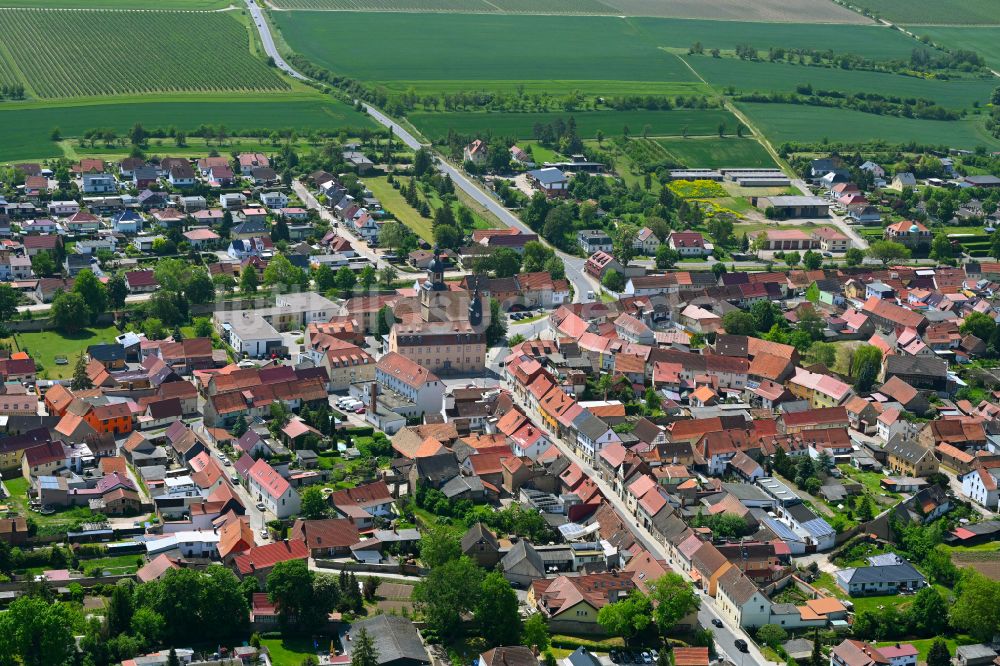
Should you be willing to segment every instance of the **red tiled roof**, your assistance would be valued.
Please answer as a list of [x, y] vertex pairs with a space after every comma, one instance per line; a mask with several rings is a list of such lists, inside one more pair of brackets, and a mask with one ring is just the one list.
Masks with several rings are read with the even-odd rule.
[[239, 573], [243, 575], [249, 575], [260, 569], [267, 569], [280, 562], [295, 560], [306, 560], [309, 556], [309, 550], [305, 542], [298, 539], [293, 539], [274, 543], [252, 548], [236, 557], [234, 562]]

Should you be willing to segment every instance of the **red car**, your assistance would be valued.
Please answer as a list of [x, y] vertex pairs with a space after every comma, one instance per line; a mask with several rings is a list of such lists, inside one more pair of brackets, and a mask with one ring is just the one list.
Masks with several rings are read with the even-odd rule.
[[353, 410], [357, 414], [364, 414], [366, 410], [367, 409], [363, 406]]

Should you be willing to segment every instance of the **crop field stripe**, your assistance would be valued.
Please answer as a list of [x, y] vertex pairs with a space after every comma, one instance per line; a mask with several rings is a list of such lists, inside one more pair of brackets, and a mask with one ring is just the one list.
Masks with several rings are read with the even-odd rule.
[[489, 132], [496, 136], [512, 136], [520, 140], [533, 138], [535, 124], [548, 124], [560, 118], [565, 121], [572, 117], [576, 123], [580, 138], [594, 138], [599, 129], [606, 136], [622, 136], [627, 125], [631, 135], [639, 136], [648, 124], [650, 137], [681, 136], [685, 130], [691, 135], [709, 135], [717, 133], [719, 123], [724, 123], [730, 132], [735, 131], [737, 120], [728, 110], [717, 109], [678, 109], [667, 111], [607, 111], [528, 113], [435, 112], [429, 113], [411, 113], [408, 118], [424, 136], [436, 141], [444, 139], [450, 129], [465, 135], [484, 135]]
[[834, 90], [846, 93], [876, 92], [882, 95], [910, 98], [924, 98], [931, 99], [948, 108], [958, 109], [972, 107], [977, 100], [984, 107], [993, 90], [1000, 82], [995, 77], [945, 80], [929, 79], [896, 74], [763, 61], [752, 62], [739, 59], [681, 55], [679, 57], [690, 65], [707, 81], [721, 91], [731, 87], [742, 92], [793, 92], [799, 84], [809, 84], [819, 90]]
[[1000, 25], [1000, 8], [995, 0], [851, 0], [860, 8], [867, 9], [892, 22], [907, 25], [913, 24], [972, 25]]
[[[1000, 27], [954, 27], [913, 25], [906, 28], [919, 37], [928, 36], [936, 43], [951, 49], [967, 49], [975, 51], [982, 55], [993, 69], [1000, 70]], [[998, 15], [1000, 15], [1000, 7], [998, 7]]]
[[[49, 140], [52, 128], [59, 127], [64, 137], [79, 137], [90, 128], [110, 128], [123, 135], [137, 121], [150, 130], [173, 127], [190, 133], [201, 125], [224, 125], [231, 131], [261, 130], [266, 132], [293, 129], [300, 133], [312, 130], [324, 130], [376, 128], [370, 117], [335, 99], [291, 93], [287, 95], [266, 95], [242, 98], [201, 99], [191, 96], [160, 100], [147, 98], [142, 101], [105, 100], [101, 103], [68, 104], [66, 99], [52, 103], [0, 104], [0, 163], [26, 159], [41, 159], [63, 155], [60, 145]], [[163, 150], [169, 152], [173, 142], [170, 138], [163, 140]]]
[[5, 42], [13, 62], [38, 96], [45, 98], [189, 91], [263, 91], [288, 89], [289, 85], [261, 60], [250, 53], [249, 33], [241, 22], [224, 12], [12, 9], [0, 9], [0, 41]]
[[757, 140], [750, 138], [727, 137], [723, 138], [712, 137], [710, 138], [683, 138], [657, 139], [656, 144], [662, 151], [689, 168], [721, 168], [760, 167], [775, 168], [776, 164], [767, 151]]
[[[149, 9], [164, 9], [164, 0], [0, 0], [0, 8], [29, 8], [52, 9], [111, 9], [126, 10]], [[241, 4], [232, 0], [169, 0], [169, 8], [176, 11], [187, 10], [194, 10], [201, 11], [208, 10], [217, 11], [225, 9], [230, 6]]]
[[742, 21], [853, 24], [863, 24], [871, 21], [857, 13], [825, 0], [756, 0], [752, 4], [741, 0], [717, 0], [707, 3], [701, 0], [589, 0], [272, 0], [273, 4], [283, 10], [354, 11], [383, 12], [428, 12], [572, 15], [640, 16], [672, 18], [695, 18], [713, 20], [738, 20]]
[[869, 114], [847, 109], [781, 104], [740, 103], [736, 106], [749, 116], [775, 145], [788, 141], [814, 141], [823, 137], [833, 142], [853, 142], [884, 141], [890, 144], [913, 142], [924, 145], [946, 145], [957, 148], [974, 149], [979, 144], [995, 150], [1000, 146], [1000, 141], [988, 135], [979, 119], [966, 119], [955, 121], [938, 121]]
[[[596, 16], [524, 16], [505, 14], [441, 14], [280, 11], [271, 14], [290, 48], [331, 71], [365, 81], [490, 80], [515, 80], [538, 81], [579, 79], [584, 71], [588, 79], [608, 81], [691, 82], [691, 74], [674, 55], [663, 51], [663, 47], [686, 48], [698, 40], [707, 48], [733, 49], [746, 42], [766, 52], [768, 47], [807, 48], [855, 54], [877, 59], [909, 58], [915, 45], [912, 39], [895, 29], [864, 25], [774, 24], [724, 21]], [[354, 35], [379, 34], [381, 48], [369, 50], [364, 58], [357, 58]]]

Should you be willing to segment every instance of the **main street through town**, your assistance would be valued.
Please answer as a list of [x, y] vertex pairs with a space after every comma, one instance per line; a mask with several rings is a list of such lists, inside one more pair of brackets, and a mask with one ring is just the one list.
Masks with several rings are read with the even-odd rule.
[[[612, 504], [619, 515], [631, 530], [643, 547], [658, 558], [666, 561], [673, 570], [687, 579], [692, 579], [673, 563], [666, 549], [649, 531], [642, 527], [629, 510], [622, 499], [606, 481], [602, 479], [595, 469], [549, 429], [537, 410], [524, 403], [512, 392], [515, 400], [525, 413], [533, 416], [564, 455], [580, 467], [584, 474], [596, 482], [606, 500]], [[714, 599], [701, 593], [701, 605], [698, 615], [700, 624], [713, 632], [717, 651], [737, 666], [748, 664], [767, 664], [768, 662], [742, 629], [729, 623], [727, 619], [716, 610]], [[749, 652], [745, 653], [736, 648], [735, 641], [741, 638], [748, 643]], [[714, 620], [719, 620], [723, 626], [715, 625]]]

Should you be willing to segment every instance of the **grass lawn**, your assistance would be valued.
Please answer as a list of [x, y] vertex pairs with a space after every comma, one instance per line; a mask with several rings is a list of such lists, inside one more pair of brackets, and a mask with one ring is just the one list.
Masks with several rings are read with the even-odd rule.
[[[386, 177], [364, 178], [363, 183], [381, 203], [385, 211], [409, 228], [422, 239], [433, 243], [432, 220], [421, 216], [418, 212], [408, 204], [402, 194], [388, 183]], [[401, 184], [403, 179], [398, 179]]]
[[85, 571], [98, 566], [112, 575], [125, 574], [130, 574], [135, 572], [139, 566], [137, 563], [142, 557], [137, 554], [127, 554], [118, 556], [81, 560], [80, 563], [80, 568]]
[[288, 637], [279, 639], [262, 639], [261, 644], [267, 647], [270, 654], [272, 666], [299, 666], [305, 657], [318, 654], [311, 639], [296, 637]]
[[886, 478], [884, 475], [874, 472], [868, 472], [860, 471], [850, 465], [838, 465], [838, 467], [846, 476], [862, 484], [868, 492], [875, 499], [878, 501], [884, 500], [883, 495], [890, 498], [899, 499], [899, 495], [886, 490], [880, 483], [881, 479]]
[[86, 507], [75, 507], [67, 509], [48, 515], [44, 515], [30, 510], [26, 493], [28, 489], [28, 482], [21, 476], [3, 482], [12, 497], [2, 500], [9, 504], [13, 510], [25, 517], [34, 520], [38, 526], [38, 536], [63, 533], [70, 527], [95, 515]]
[[[113, 325], [102, 328], [90, 328], [71, 334], [66, 334], [56, 331], [47, 331], [15, 334], [16, 349], [27, 352], [44, 368], [39, 374], [39, 378], [55, 379], [71, 378], [77, 354], [85, 352], [88, 345], [112, 342], [119, 332]], [[66, 356], [68, 361], [67, 365], [56, 365], [55, 360], [56, 355]]]
[[[937, 637], [934, 638], [883, 642], [876, 643], [876, 647], [892, 646], [899, 642], [903, 642], [911, 644], [918, 649], [918, 663], [925, 663], [931, 646]], [[941, 636], [947, 645], [949, 652], [954, 656], [957, 646], [972, 644], [976, 642], [968, 636], [960, 636], [956, 638], [952, 638]]]

